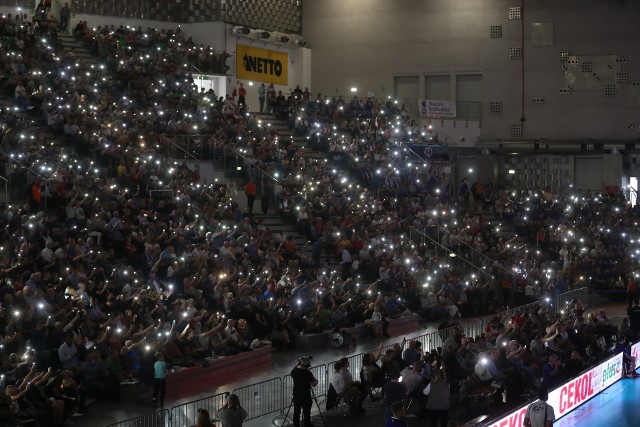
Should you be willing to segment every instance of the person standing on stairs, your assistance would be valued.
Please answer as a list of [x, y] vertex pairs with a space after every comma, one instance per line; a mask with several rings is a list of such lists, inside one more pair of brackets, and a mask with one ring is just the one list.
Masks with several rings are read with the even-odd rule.
[[35, 13], [36, 19], [41, 23], [43, 23], [45, 19], [46, 9], [46, 5], [44, 2], [44, 0], [40, 0], [39, 4], [36, 6]]
[[270, 195], [273, 191], [272, 187], [271, 185], [267, 183], [267, 184], [263, 185], [262, 193], [260, 198], [261, 202], [261, 210], [263, 215], [267, 215], [269, 208], [270, 199]]
[[69, 6], [67, 2], [65, 2], [64, 6], [60, 9], [59, 16], [59, 31], [62, 32], [67, 32], [67, 29], [71, 12]]
[[263, 113], [264, 106], [266, 94], [266, 87], [264, 83], [263, 82], [259, 88], [258, 88], [259, 108], [259, 113]]
[[244, 190], [247, 197], [247, 204], [249, 212], [249, 215], [253, 216], [252, 215], [253, 208], [256, 196], [256, 192], [257, 190], [256, 185], [251, 177], [250, 179], [249, 177], [249, 181], [245, 186]]
[[275, 89], [273, 83], [270, 83], [266, 90], [266, 111], [267, 113], [271, 113], [273, 108], [274, 108], [275, 96], [276, 94]]
[[246, 106], [246, 90], [243, 85], [242, 83], [239, 84], [238, 93], [238, 106]]
[[346, 246], [342, 245], [341, 244], [342, 250], [341, 258], [342, 257], [341, 263], [342, 267], [342, 280], [346, 280], [350, 277], [351, 269], [353, 262], [351, 254]]

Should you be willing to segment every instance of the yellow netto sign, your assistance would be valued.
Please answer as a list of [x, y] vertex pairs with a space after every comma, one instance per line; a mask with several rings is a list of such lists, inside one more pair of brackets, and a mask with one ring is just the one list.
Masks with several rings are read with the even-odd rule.
[[240, 79], [257, 81], [282, 85], [288, 85], [288, 54], [285, 53], [238, 44], [236, 46], [236, 77]]

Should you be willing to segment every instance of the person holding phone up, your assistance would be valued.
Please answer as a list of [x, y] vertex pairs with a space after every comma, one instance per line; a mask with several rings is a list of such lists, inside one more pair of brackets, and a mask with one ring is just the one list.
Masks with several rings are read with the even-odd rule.
[[216, 411], [216, 417], [222, 421], [222, 427], [242, 427], [244, 421], [248, 415], [247, 411], [240, 405], [239, 398], [236, 394], [230, 394], [227, 398], [227, 403]]

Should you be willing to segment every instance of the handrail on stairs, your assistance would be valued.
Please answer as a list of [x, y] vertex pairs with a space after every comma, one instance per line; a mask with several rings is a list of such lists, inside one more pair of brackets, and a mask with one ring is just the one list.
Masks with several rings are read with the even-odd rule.
[[[202, 158], [199, 159], [193, 155], [193, 154], [181, 147], [175, 142], [164, 134], [160, 134], [159, 136], [163, 139], [169, 142], [173, 146], [177, 148], [188, 156], [194, 160], [199, 162], [202, 161]], [[170, 135], [173, 136], [187, 136], [185, 135]]]
[[484, 268], [476, 265], [472, 263], [463, 257], [461, 257], [455, 252], [449, 248], [437, 242], [418, 228], [411, 225], [410, 230], [414, 231], [423, 237], [427, 239], [433, 244], [448, 253], [450, 257], [453, 256], [457, 258], [478, 271], [479, 272], [485, 274], [490, 277], [494, 276]]
[[12, 155], [10, 155], [3, 151], [0, 151], [0, 153], [7, 157], [9, 160], [14, 162], [21, 166], [23, 168], [35, 175], [43, 180], [43, 181], [48, 182], [52, 177], [47, 178], [36, 171], [30, 166], [28, 166], [17, 159]]
[[[479, 255], [486, 260], [493, 264], [493, 263], [497, 260], [493, 259], [487, 255], [479, 251], [467, 243], [463, 241], [458, 239], [458, 246], [462, 245], [469, 249], [476, 254]], [[509, 274], [513, 273], [507, 269], [499, 264], [494, 264], [496, 266], [500, 269]], [[437, 226], [439, 231], [443, 231], [446, 233], [447, 229], [438, 224]]]
[[[205, 137], [206, 135], [177, 134], [159, 134], [162, 138], [168, 141], [176, 147], [197, 161], [202, 161], [202, 159], [198, 159], [190, 153], [183, 148], [176, 144], [170, 137], [184, 137], [188, 138], [197, 137]], [[267, 178], [275, 182], [278, 182], [278, 178], [276, 176], [272, 175], [260, 167], [254, 164], [251, 164], [251, 167], [257, 170]], [[229, 147], [224, 146], [223, 149], [228, 149], [232, 150], [234, 154], [240, 157], [245, 160], [249, 160], [246, 156], [234, 149]]]
[[5, 196], [4, 199], [5, 205], [8, 205], [9, 203], [9, 192], [8, 190], [9, 180], [5, 177], [1, 175], [0, 176], [0, 180], [4, 181], [5, 192]]

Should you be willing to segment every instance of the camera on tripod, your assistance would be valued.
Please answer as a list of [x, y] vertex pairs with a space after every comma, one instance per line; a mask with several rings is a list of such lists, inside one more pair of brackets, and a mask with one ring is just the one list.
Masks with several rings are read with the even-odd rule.
[[310, 367], [313, 356], [307, 355], [303, 355], [305, 356], [300, 356], [298, 359], [298, 363], [299, 365], [307, 368]]

